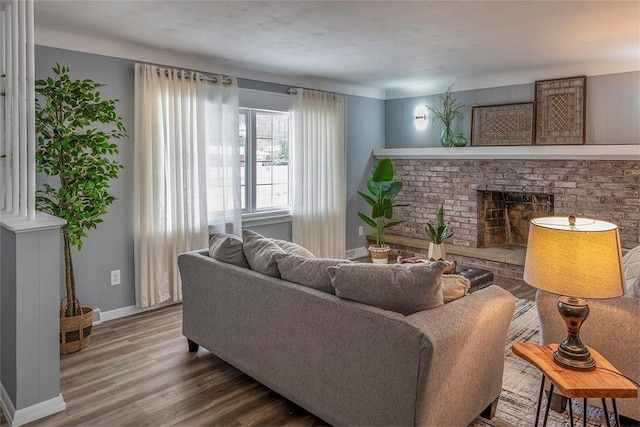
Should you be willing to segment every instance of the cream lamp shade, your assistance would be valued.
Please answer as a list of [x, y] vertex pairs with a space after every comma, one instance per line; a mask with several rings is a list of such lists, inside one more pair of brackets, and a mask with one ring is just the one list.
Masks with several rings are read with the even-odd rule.
[[[625, 285], [618, 227], [608, 222], [592, 219], [569, 217], [541, 217], [531, 221], [530, 225], [523, 280], [528, 284], [541, 290], [564, 296], [595, 299], [612, 298], [618, 297], [625, 294]], [[571, 218], [576, 223], [570, 223]]]

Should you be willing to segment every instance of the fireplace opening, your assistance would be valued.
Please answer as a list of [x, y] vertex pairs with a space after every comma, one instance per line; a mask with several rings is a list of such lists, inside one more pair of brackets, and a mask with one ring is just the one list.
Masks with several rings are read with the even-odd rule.
[[544, 194], [494, 191], [480, 191], [479, 198], [482, 208], [479, 224], [482, 228], [479, 232], [479, 247], [509, 246], [526, 247], [530, 221], [535, 218], [553, 215], [554, 198], [552, 194]]

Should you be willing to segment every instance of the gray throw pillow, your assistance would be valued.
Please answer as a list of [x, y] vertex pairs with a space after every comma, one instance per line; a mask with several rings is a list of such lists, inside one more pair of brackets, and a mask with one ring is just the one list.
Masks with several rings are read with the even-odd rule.
[[275, 239], [270, 239], [275, 243], [283, 249], [286, 253], [296, 255], [307, 258], [317, 258], [314, 254], [305, 248], [300, 245], [293, 242], [283, 240]]
[[627, 290], [625, 294], [626, 297], [635, 298], [640, 298], [640, 276], [639, 276], [634, 279], [631, 279], [627, 280]]
[[331, 279], [327, 269], [328, 267], [335, 266], [341, 263], [349, 263], [349, 261], [339, 259], [321, 258], [308, 258], [301, 256], [290, 254], [278, 254], [275, 257], [282, 279], [312, 288], [331, 294], [335, 294], [335, 290], [331, 283]]
[[442, 274], [447, 265], [443, 261], [412, 264], [394, 264], [388, 265], [357, 263], [349, 264], [341, 264], [327, 269], [330, 275], [332, 284], [336, 290], [337, 296], [406, 315], [443, 305]]
[[623, 266], [625, 277], [627, 280], [635, 278], [640, 276], [640, 246], [637, 246], [626, 253], [623, 257]]
[[249, 265], [251, 269], [260, 273], [274, 277], [281, 278], [275, 258], [275, 254], [284, 254], [285, 252], [276, 244], [272, 240], [250, 230], [243, 230], [243, 250]]
[[223, 262], [228, 263], [245, 268], [249, 268], [249, 265], [243, 251], [243, 241], [238, 237], [230, 234], [222, 233], [215, 233], [209, 236], [209, 253], [210, 257]]

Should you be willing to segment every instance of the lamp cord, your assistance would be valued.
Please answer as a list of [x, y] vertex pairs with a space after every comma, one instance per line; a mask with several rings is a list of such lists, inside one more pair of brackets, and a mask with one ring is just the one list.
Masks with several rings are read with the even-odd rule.
[[[600, 370], [602, 370], [610, 372], [614, 374], [622, 377], [628, 380], [633, 383], [636, 387], [640, 388], [640, 383], [637, 382], [628, 376], [618, 371], [612, 370], [607, 368], [603, 368], [596, 365], [595, 369]], [[549, 349], [553, 351], [553, 349], [550, 345], [546, 345]]]
[[599, 367], [596, 364], [596, 369], [601, 370], [607, 371], [613, 373], [626, 379], [633, 383], [636, 387], [640, 388], [640, 384], [628, 376], [623, 374], [618, 371], [615, 371], [610, 369]]

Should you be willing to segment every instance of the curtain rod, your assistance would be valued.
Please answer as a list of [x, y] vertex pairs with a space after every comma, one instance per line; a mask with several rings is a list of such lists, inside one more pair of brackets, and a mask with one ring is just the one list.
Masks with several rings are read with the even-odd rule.
[[[329, 94], [332, 96], [333, 100], [341, 99], [344, 103], [344, 96], [339, 94], [327, 92], [323, 92]], [[297, 89], [293, 88], [291, 88], [286, 91], [291, 95], [295, 95], [298, 93]], [[324, 91], [320, 91], [318, 92], [322, 92]]]
[[[210, 76], [200, 73], [200, 80], [210, 81], [214, 83], [218, 83], [218, 77]], [[233, 83], [231, 77], [226, 76], [222, 76], [222, 83], [225, 85], [229, 85]], [[180, 69], [175, 71], [180, 74], [179, 75], [180, 78], [188, 77], [183, 75], [183, 73], [192, 72], [189, 70], [184, 70]], [[170, 72], [173, 73], [174, 69], [163, 68], [164, 70], [164, 74], [168, 77]], [[159, 76], [160, 70], [162, 67], [158, 67], [156, 71]], [[135, 63], [131, 68], [135, 69]]]

